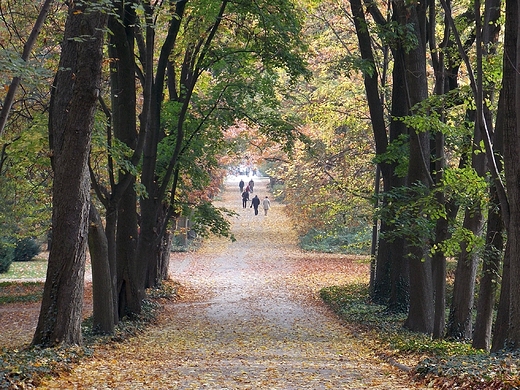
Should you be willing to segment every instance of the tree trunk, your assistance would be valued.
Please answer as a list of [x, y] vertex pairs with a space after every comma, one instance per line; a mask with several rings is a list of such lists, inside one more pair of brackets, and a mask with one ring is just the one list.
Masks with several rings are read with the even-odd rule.
[[94, 204], [90, 203], [90, 219], [88, 240], [92, 271], [93, 307], [93, 332], [103, 334], [113, 334], [115, 325], [114, 316], [114, 311], [113, 288], [109, 261], [108, 248], [108, 242], [100, 216]]
[[163, 237], [161, 248], [161, 257], [159, 261], [158, 274], [159, 285], [164, 281], [169, 279], [168, 273], [170, 261], [170, 250], [172, 242], [172, 234], [168, 232]]
[[[519, 41], [518, 37], [519, 17], [520, 8], [515, 0], [506, 0], [506, 7], [502, 89], [501, 93], [505, 96], [499, 101], [503, 103], [499, 108], [499, 112], [503, 112], [503, 123], [500, 127], [503, 134], [504, 154], [504, 167], [506, 175], [506, 183], [508, 190], [508, 201], [510, 209], [515, 202], [514, 208], [518, 208], [518, 172], [514, 172], [518, 167], [518, 151], [520, 147], [518, 140], [517, 113], [515, 104], [518, 104], [518, 92], [516, 88], [517, 66], [519, 59], [517, 45]], [[517, 284], [518, 279], [513, 279], [510, 270], [513, 255], [518, 259], [519, 253], [512, 250], [512, 243], [518, 241], [510, 238], [517, 237], [520, 232], [514, 230], [514, 226], [504, 221], [508, 237], [502, 271], [502, 280], [500, 292], [500, 296], [495, 323], [491, 351], [495, 352], [505, 347], [509, 337], [510, 317], [510, 299], [517, 299], [518, 295], [510, 294], [515, 289], [510, 286]], [[517, 213], [514, 217], [510, 210], [509, 221], [520, 218]]]
[[[511, 348], [516, 349], [520, 348], [520, 298], [520, 283], [517, 282], [520, 280], [520, 240], [516, 239], [520, 236], [520, 164], [518, 164], [520, 157], [520, 124], [518, 120], [520, 117], [520, 74], [518, 70], [520, 66], [520, 32], [518, 29], [518, 25], [520, 18], [520, 6], [515, 2], [517, 8], [516, 12], [505, 17], [513, 17], [516, 24], [516, 51], [515, 55], [504, 59], [504, 61], [514, 61], [514, 66], [516, 77], [516, 94], [514, 112], [516, 120], [515, 126], [510, 128], [505, 128], [504, 138], [506, 147], [504, 159], [510, 211], [509, 217], [508, 232], [510, 251], [510, 319], [508, 337], [508, 343]], [[505, 4], [509, 5], [510, 1]]]
[[[410, 330], [429, 334], [433, 333], [434, 308], [432, 271], [431, 264], [431, 259], [428, 254], [428, 237], [415, 237], [413, 242], [408, 243], [409, 253], [411, 257], [409, 265], [411, 295], [408, 316], [404, 326]], [[399, 0], [393, 3], [397, 19], [401, 26], [412, 27], [417, 43], [416, 47], [410, 48], [404, 52], [404, 62], [406, 70], [406, 76], [405, 80], [407, 90], [406, 97], [410, 108], [421, 102], [426, 98], [428, 93], [426, 73], [426, 18], [425, 13], [426, 9], [424, 4], [406, 5], [404, 1]], [[420, 184], [427, 188], [431, 185], [430, 168], [430, 147], [429, 134], [426, 130], [420, 132], [410, 128], [410, 151], [408, 175], [408, 186], [414, 186]], [[413, 115], [413, 110], [409, 113]]]
[[[458, 259], [455, 275], [454, 289], [446, 337], [459, 340], [467, 340], [471, 338], [472, 332], [472, 318], [474, 298], [474, 293], [478, 262], [477, 254], [468, 252], [467, 243], [461, 243], [461, 253]], [[480, 210], [476, 211], [466, 211], [465, 219], [463, 225], [467, 229], [471, 231], [476, 235], [480, 235], [483, 224], [483, 219]]]
[[[409, 259], [405, 254], [405, 240], [401, 237], [397, 237], [390, 242], [385, 242], [383, 246], [385, 249], [378, 256], [386, 257], [390, 268], [389, 276], [390, 284], [390, 290], [386, 303], [390, 311], [399, 312], [406, 312], [409, 306], [410, 289], [409, 270]], [[402, 135], [408, 134], [408, 130], [402, 121], [395, 119], [409, 114], [408, 102], [401, 97], [406, 96], [406, 83], [405, 78], [406, 71], [403, 54], [404, 50], [401, 44], [397, 44], [397, 47], [393, 50], [394, 56], [394, 67], [392, 73], [393, 80], [390, 131], [390, 143], [399, 140]], [[393, 163], [390, 174], [384, 176], [384, 190], [386, 194], [394, 189], [405, 185], [406, 178], [398, 177], [395, 171], [397, 166]], [[383, 226], [381, 230], [383, 237], [384, 235]], [[396, 226], [391, 226], [392, 231]]]
[[53, 234], [53, 243], [49, 257], [47, 275], [39, 318], [32, 344], [50, 347], [62, 344], [82, 344], [81, 328], [84, 282], [84, 270], [86, 254], [89, 211], [90, 187], [88, 161], [92, 128], [100, 81], [101, 71], [103, 36], [106, 20], [105, 14], [98, 12], [85, 12], [84, 7], [75, 5], [69, 7], [59, 67], [52, 91], [49, 125], [49, 133], [54, 173], [52, 226]]
[[[474, 301], [474, 295], [478, 264], [479, 260], [477, 253], [467, 248], [467, 243], [462, 242], [461, 245], [461, 252], [458, 259], [455, 274], [454, 288], [447, 330], [446, 337], [459, 340], [470, 340], [473, 332], [472, 323]], [[482, 232], [484, 221], [480, 206], [476, 205], [474, 210], [466, 210], [463, 225], [464, 228], [470, 231], [476, 236], [480, 236]], [[472, 153], [472, 166], [479, 176], [485, 176], [486, 168], [485, 154]], [[473, 150], [480, 148], [480, 143], [482, 139], [480, 133], [480, 129], [477, 122], [473, 144], [474, 146]]]
[[[518, 101], [516, 86], [516, 67], [512, 60], [516, 58], [518, 63], [517, 44], [520, 40], [517, 35], [519, 24], [519, 16], [520, 8], [516, 0], [506, 0], [506, 6], [503, 71], [502, 88], [501, 93], [503, 97], [500, 101], [499, 111], [502, 122], [497, 123], [497, 132], [503, 134], [504, 168], [506, 172], [506, 183], [508, 187], [509, 204], [511, 203], [510, 190], [518, 191], [517, 182], [513, 181], [515, 177], [513, 176], [515, 165], [518, 165], [518, 155], [514, 151], [515, 147], [517, 151], [520, 146], [518, 142], [517, 113], [515, 109], [515, 102]], [[492, 340], [491, 352], [497, 352], [505, 347], [509, 336], [510, 306], [510, 299], [517, 299], [518, 295], [514, 296], [510, 294], [512, 284], [517, 284], [518, 279], [514, 280], [511, 277], [510, 267], [511, 261], [511, 243], [518, 240], [507, 239], [502, 270], [502, 282], [500, 288], [500, 295]], [[507, 238], [516, 237], [520, 233], [512, 230], [510, 226], [506, 224]], [[509, 183], [514, 184], [509, 190]], [[517, 259], [520, 254], [516, 253]], [[511, 221], [513, 216], [509, 215]]]
[[[409, 292], [408, 260], [404, 255], [404, 241], [400, 238], [396, 238], [390, 241], [385, 238], [385, 234], [392, 231], [394, 227], [385, 221], [381, 221], [376, 257], [371, 284], [372, 298], [374, 302], [387, 305], [390, 311], [404, 311], [408, 308]], [[386, 125], [378, 118], [383, 116], [383, 109], [375, 82], [376, 74], [373, 74], [366, 83], [367, 99], [375, 102], [371, 104], [371, 110], [378, 119], [373, 124], [374, 137], [376, 141], [376, 153], [380, 155], [385, 153], [388, 143], [399, 139], [400, 135], [408, 133], [406, 127], [400, 120], [391, 120], [389, 142], [386, 138]], [[394, 58], [391, 118], [406, 116], [408, 112], [407, 102], [401, 97], [405, 95], [405, 70], [402, 58], [402, 47], [396, 47], [394, 51]], [[398, 177], [395, 173], [396, 163], [380, 162], [380, 166], [383, 179], [383, 208], [386, 201], [384, 194], [404, 184], [404, 180]], [[359, 9], [359, 2], [355, 1], [353, 10], [357, 9], [357, 18], [362, 22], [357, 28], [360, 46], [364, 47], [362, 54], [363, 58], [370, 60], [373, 64], [373, 57], [370, 51], [370, 40], [368, 34], [363, 26], [364, 15], [361, 8], [361, 15]]]
[[[378, 82], [378, 75], [372, 50], [371, 41], [365, 18], [365, 12], [360, 0], [350, 0], [351, 7], [362, 59], [369, 64], [370, 70], [363, 73], [365, 89], [376, 146], [376, 155], [382, 155], [387, 151], [388, 142], [383, 107], [380, 96]], [[372, 299], [377, 303], [387, 304], [392, 290], [395, 300], [399, 290], [392, 283], [393, 279], [399, 280], [399, 274], [396, 264], [401, 257], [402, 252], [394, 253], [395, 247], [389, 242], [382, 238], [379, 244], [376, 261], [373, 268], [373, 275], [371, 282]], [[391, 182], [393, 177], [393, 166], [386, 162], [380, 162], [379, 165], [386, 188], [392, 188]], [[381, 228], [383, 232], [392, 228], [382, 221]]]
[[118, 296], [119, 292], [118, 275], [118, 271], [116, 261], [116, 240], [117, 218], [117, 210], [116, 206], [110, 203], [107, 208], [105, 222], [105, 233], [107, 241], [108, 256], [108, 260], [111, 278], [113, 306], [114, 311], [113, 315], [115, 324], [119, 324], [119, 301]]
[[[147, 284], [150, 273], [148, 269], [151, 263], [159, 261], [159, 256], [162, 234], [160, 213], [168, 184], [172, 176], [173, 168], [177, 163], [184, 138], [184, 115], [179, 114], [177, 132], [176, 149], [171, 158], [167, 171], [162, 179], [162, 183], [158, 183], [156, 168], [157, 164], [157, 148], [162, 136], [160, 125], [161, 108], [164, 98], [165, 77], [170, 54], [175, 44], [187, 1], [178, 1], [175, 5], [175, 17], [171, 18], [168, 34], [161, 49], [160, 57], [157, 63], [155, 81], [153, 75], [153, 67], [151, 63], [154, 47], [149, 43], [153, 43], [153, 28], [149, 28], [147, 32], [147, 40], [148, 44], [146, 54], [148, 59], [145, 75], [145, 96], [143, 120], [147, 129], [143, 152], [143, 159], [141, 181], [147, 191], [147, 197], [143, 197], [140, 202], [141, 210], [141, 220], [139, 238], [137, 246], [137, 256], [140, 265], [138, 270], [139, 292], [144, 298], [144, 289]], [[190, 100], [194, 85], [189, 85], [186, 90], [179, 91], [183, 94], [179, 101], [183, 103], [183, 109], [187, 109], [187, 104]], [[153, 264], [152, 268], [157, 270], [157, 264]]]
[[[162, 280], [161, 275], [161, 271], [163, 258], [165, 247], [165, 240], [168, 240], [168, 236], [166, 233], [162, 233], [162, 229], [161, 226], [166, 222], [165, 219], [167, 216], [167, 208], [164, 204], [160, 209], [156, 224], [159, 234], [155, 240], [156, 244], [154, 246], [154, 252], [153, 256], [149, 256], [148, 262], [146, 281], [145, 288], [151, 288], [158, 287]], [[169, 255], [169, 248], [168, 253]]]
[[[433, 286], [434, 290], [434, 315], [433, 338], [440, 339], [444, 337], [445, 321], [446, 295], [446, 258], [444, 254], [441, 250], [437, 250], [432, 257]], [[442, 132], [438, 132], [435, 137], [436, 141], [435, 149], [436, 173], [436, 183], [439, 184], [442, 179], [445, 162], [444, 148], [445, 144], [444, 135]], [[447, 216], [446, 218], [440, 218], [436, 221], [435, 234], [435, 241], [437, 244], [446, 240], [449, 236], [449, 220]], [[439, 191], [436, 195], [436, 201], [447, 210], [446, 198], [444, 192]], [[436, 82], [443, 84], [443, 80], [437, 80]], [[438, 91], [440, 95], [444, 91]]]
[[[493, 316], [499, 278], [500, 264], [503, 256], [504, 246], [504, 225], [500, 211], [501, 207], [496, 187], [493, 183], [490, 189], [490, 201], [488, 209], [488, 218], [485, 249], [483, 259], [482, 276], [480, 282], [479, 294], [477, 304], [477, 311], [473, 336], [472, 347], [479, 349], [490, 350], [491, 346]], [[506, 96], [514, 95], [510, 85], [502, 85], [499, 98], [496, 123], [493, 142], [495, 151], [500, 155], [504, 155], [503, 133], [504, 127], [509, 119], [505, 116], [505, 102]], [[492, 34], [490, 26], [499, 25], [488, 20], [497, 20], [500, 15], [500, 0], [486, 1], [486, 15], [484, 25], [489, 27], [484, 30], [484, 41], [497, 41], [498, 32], [496, 27]], [[502, 171], [503, 167], [500, 160], [497, 161], [498, 168]]]
[[[476, 253], [467, 253], [465, 245], [462, 245], [462, 251], [458, 261], [455, 277], [453, 299], [450, 314], [450, 320], [448, 325], [447, 336], [456, 339], [470, 339], [473, 333], [472, 324], [475, 282], [479, 259]], [[498, 42], [498, 30], [495, 26], [500, 15], [500, 3], [494, 0], [486, 0], [485, 24], [480, 28], [480, 16], [477, 11], [477, 44], [481, 43], [483, 48], [491, 48], [492, 51], [483, 50], [479, 63], [483, 61], [483, 57], [494, 52], [493, 46]], [[481, 115], [477, 115], [473, 145], [474, 153], [472, 153], [472, 166], [480, 177], [484, 177], [487, 173], [485, 154], [477, 153], [484, 136], [481, 124], [482, 119]], [[484, 220], [480, 206], [475, 205], [473, 210], [466, 210], [463, 227], [471, 232], [476, 236], [481, 236]], [[489, 88], [484, 91], [480, 81], [478, 89], [482, 92], [477, 95], [477, 107], [481, 107], [485, 115], [486, 124], [488, 129], [492, 129], [492, 120], [486, 102], [493, 100], [493, 89]], [[479, 75], [479, 80], [483, 79]]]
[[488, 225], [486, 237], [486, 247], [484, 252], [482, 273], [477, 304], [477, 312], [473, 336], [472, 347], [479, 349], [483, 349], [489, 351], [491, 344], [493, 312], [498, 283], [498, 278], [503, 249], [503, 235], [504, 231], [502, 219], [500, 212], [500, 205], [495, 187], [491, 186], [491, 197], [488, 215]]
[[[135, 151], [137, 147], [137, 113], [135, 77], [136, 69], [134, 47], [134, 32], [136, 20], [135, 5], [132, 1], [124, 4], [120, 1], [116, 1], [116, 6], [120, 18], [111, 17], [109, 21], [109, 27], [112, 32], [110, 42], [109, 52], [111, 59], [110, 77], [112, 106], [111, 125], [115, 138], [130, 148]], [[135, 179], [131, 173], [120, 171], [118, 175], [118, 183], [113, 183], [111, 204], [117, 211], [115, 243], [114, 251], [116, 268], [117, 304], [117, 314], [120, 319], [128, 314], [139, 313], [141, 296], [137, 293], [138, 289], [138, 284], [136, 272], [137, 265], [136, 250], [138, 233], [137, 200], [134, 187]]]
[[510, 274], [510, 239], [506, 243], [506, 247], [502, 270], [502, 282], [500, 286], [500, 295], [492, 340], [491, 352], [496, 352], [505, 348], [509, 334], [510, 296], [511, 287], [510, 289], [511, 280]]

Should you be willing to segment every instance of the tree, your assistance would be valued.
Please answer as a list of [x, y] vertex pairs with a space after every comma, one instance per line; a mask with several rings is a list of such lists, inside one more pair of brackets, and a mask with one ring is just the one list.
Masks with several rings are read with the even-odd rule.
[[[517, 282], [520, 275], [520, 264], [519, 259], [520, 249], [518, 240], [514, 239], [520, 233], [520, 211], [518, 202], [520, 198], [518, 183], [520, 172], [517, 164], [520, 147], [518, 142], [519, 136], [519, 128], [518, 119], [520, 115], [520, 78], [517, 71], [520, 61], [520, 40], [518, 27], [520, 18], [520, 8], [515, 1], [506, 1], [506, 36], [504, 56], [504, 83], [510, 82], [515, 85], [514, 99], [505, 101], [509, 126], [504, 126], [504, 143], [505, 147], [504, 162], [509, 210], [503, 210], [504, 215], [508, 212], [504, 219], [506, 224], [508, 239], [504, 264], [503, 277], [504, 281], [501, 292], [501, 299], [498, 317], [503, 320], [500, 334], [493, 341], [493, 350], [509, 347], [516, 349], [520, 348], [520, 300], [518, 300], [519, 286]], [[507, 320], [507, 328], [502, 325]]]
[[[145, 288], [158, 284], [164, 276], [164, 251], [167, 247], [168, 224], [182, 212], [194, 211], [196, 221], [203, 221], [213, 232], [228, 235], [229, 229], [221, 214], [210, 211], [206, 197], [193, 198], [186, 194], [201, 194], [216, 175], [216, 154], [222, 150], [222, 129], [239, 117], [262, 118], [265, 129], [278, 127], [280, 133], [288, 129], [280, 120], [274, 122], [272, 113], [265, 115], [275, 94], [265, 86], [277, 82], [276, 70], [285, 66], [291, 76], [302, 72], [303, 67], [299, 58], [297, 18], [290, 1], [280, 0], [265, 5], [236, 3], [227, 1], [194, 3], [184, 1], [153, 6], [147, 2], [116, 2], [110, 21], [111, 98], [105, 109], [108, 124], [105, 142], [108, 148], [108, 174], [105, 178], [97, 168], [98, 160], [92, 159], [91, 165], [95, 191], [106, 210], [109, 261], [113, 275], [117, 275], [115, 285], [118, 317], [140, 313]], [[263, 99], [263, 114], [253, 114], [262, 104], [251, 104], [256, 99]], [[261, 92], [255, 91], [255, 86], [261, 86]], [[140, 104], [135, 103], [140, 94]], [[273, 24], [281, 28], [272, 29]], [[251, 23], [244, 22], [251, 17]]]
[[[18, 237], [41, 237], [47, 233], [50, 222], [50, 192], [52, 176], [48, 154], [48, 140], [47, 121], [49, 86], [52, 82], [53, 69], [57, 64], [57, 52], [53, 45], [61, 33], [62, 6], [49, 7], [47, 2], [38, 2], [21, 1], [17, 2], [1, 2], [0, 7], [0, 81], [4, 87], [5, 94], [0, 99], [1, 116], [0, 120], [5, 122], [1, 132], [0, 141], [1, 148], [0, 157], [0, 235], [10, 239]], [[53, 25], [52, 32], [56, 37], [50, 35], [49, 25]]]
[[[54, 0], [46, 0], [42, 6], [40, 12], [32, 30], [24, 46], [23, 52], [21, 56], [22, 61], [28, 61], [30, 53], [42, 28], [47, 15]], [[10, 111], [14, 100], [16, 91], [20, 84], [20, 77], [16, 75], [13, 79], [9, 87], [8, 92], [4, 100], [1, 112], [0, 113], [0, 137], [2, 136], [7, 120]]]
[[[383, 178], [383, 189], [382, 208], [389, 200], [386, 194], [404, 184], [404, 179], [398, 175], [398, 158], [392, 158], [382, 157], [390, 155], [388, 144], [399, 141], [402, 135], [408, 133], [402, 121], [395, 119], [405, 116], [408, 112], [407, 102], [398, 96], [404, 96], [406, 83], [404, 81], [405, 70], [403, 62], [403, 44], [398, 40], [386, 50], [391, 49], [394, 58], [391, 109], [389, 129], [389, 136], [387, 136], [387, 126], [384, 120], [384, 95], [380, 93], [377, 83], [378, 77], [375, 64], [367, 22], [360, 1], [351, 1], [351, 6], [362, 58], [366, 63], [364, 72], [365, 86], [376, 147], [376, 159]], [[381, 223], [377, 246], [376, 257], [371, 282], [372, 300], [385, 304], [393, 311], [405, 311], [408, 307], [409, 289], [408, 262], [403, 253], [404, 246], [403, 237], [388, 238], [394, 228], [385, 219]], [[390, 21], [384, 18], [382, 14], [375, 4], [367, 4], [367, 10], [381, 28], [389, 28]], [[381, 77], [382, 89], [386, 83], [385, 76], [387, 70], [383, 68]]]
[[[410, 5], [398, 0], [394, 5], [395, 18], [401, 27], [411, 28], [408, 38], [412, 45], [404, 48], [404, 64], [407, 71], [405, 80], [406, 90], [405, 96], [412, 116], [417, 105], [426, 99], [428, 93], [426, 71], [426, 4]], [[410, 296], [410, 304], [407, 319], [404, 324], [408, 329], [429, 334], [433, 331], [433, 288], [431, 260], [426, 247], [428, 236], [418, 225], [417, 237], [406, 237], [410, 259], [410, 291], [414, 291]], [[430, 149], [429, 132], [421, 129], [410, 128], [410, 149], [407, 182], [412, 200], [417, 194], [412, 188], [428, 190], [432, 183], [429, 169], [430, 165]], [[422, 214], [423, 210], [419, 209], [418, 213]]]
[[93, 322], [92, 326], [94, 333], [109, 334], [113, 333], [116, 321], [114, 306], [115, 301], [113, 297], [114, 291], [113, 287], [109, 260], [108, 247], [108, 242], [103, 223], [95, 205], [92, 201], [90, 204], [89, 217], [88, 244], [91, 261], [92, 275], [93, 313]]
[[[103, 36], [107, 18], [106, 13], [90, 8], [87, 4], [70, 4], [66, 26], [59, 69], [56, 75], [51, 98], [51, 113], [49, 121], [49, 133], [54, 174], [53, 199], [53, 236], [54, 243], [51, 249], [42, 303], [38, 323], [32, 344], [48, 347], [63, 344], [82, 344], [81, 331], [84, 273], [87, 239], [90, 183], [88, 171], [88, 160], [92, 127], [95, 109], [100, 86]], [[94, 1], [93, 6], [102, 4]]]
[[[472, 315], [474, 303], [474, 293], [478, 263], [480, 259], [476, 250], [472, 249], [469, 243], [462, 242], [461, 246], [462, 250], [459, 256], [455, 276], [453, 296], [448, 325], [447, 336], [453, 338], [470, 339], [473, 333], [472, 320]], [[481, 66], [478, 72], [480, 97], [485, 118], [476, 117], [473, 140], [473, 147], [471, 157], [471, 166], [480, 177], [484, 177], [488, 171], [486, 165], [486, 153], [479, 153], [481, 143], [485, 136], [482, 131], [481, 121], [486, 120], [485, 128], [492, 129], [493, 125], [491, 115], [491, 105], [494, 99], [493, 91], [495, 87], [492, 83], [483, 84], [483, 70]], [[480, 23], [480, 5], [477, 1], [475, 6], [477, 45], [483, 46], [485, 55], [490, 56], [494, 54], [498, 40], [497, 22], [499, 17], [500, 4], [486, 1], [485, 23], [482, 27]], [[481, 236], [484, 223], [484, 218], [481, 206], [477, 203], [471, 208], [465, 210], [463, 228], [472, 232], [475, 237]], [[481, 63], [485, 58], [479, 58], [477, 63]], [[494, 28], [495, 32], [491, 33]]]

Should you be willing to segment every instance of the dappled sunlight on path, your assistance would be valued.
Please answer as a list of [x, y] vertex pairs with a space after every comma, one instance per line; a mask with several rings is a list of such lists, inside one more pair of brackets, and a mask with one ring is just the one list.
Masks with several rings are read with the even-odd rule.
[[[271, 200], [272, 208], [265, 217], [262, 210], [256, 217], [252, 208], [242, 209], [237, 177], [228, 178], [225, 192], [216, 204], [234, 210], [239, 214], [231, 220], [236, 242], [220, 238], [211, 238], [196, 253], [172, 254], [171, 277], [182, 284], [185, 294], [179, 302], [168, 304], [156, 326], [129, 341], [96, 349], [94, 357], [83, 362], [70, 373], [55, 381], [46, 383], [44, 388], [111, 389], [401, 389], [410, 388], [403, 373], [379, 360], [363, 344], [363, 340], [352, 334], [319, 300], [317, 291], [324, 286], [367, 279], [368, 265], [357, 258], [338, 255], [312, 254], [301, 252], [296, 245], [297, 238], [284, 212], [284, 206]], [[268, 179], [255, 178], [255, 190], [261, 199], [267, 195]]]

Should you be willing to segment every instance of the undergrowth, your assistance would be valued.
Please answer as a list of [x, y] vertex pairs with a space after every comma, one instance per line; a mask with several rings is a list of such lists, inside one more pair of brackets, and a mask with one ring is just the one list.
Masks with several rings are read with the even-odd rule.
[[329, 253], [341, 253], [362, 255], [366, 255], [370, 253], [371, 237], [371, 230], [364, 228], [351, 228], [346, 227], [326, 232], [310, 228], [309, 232], [300, 238], [300, 246], [305, 250]]
[[4, 348], [0, 349], [0, 389], [28, 389], [38, 387], [43, 378], [57, 375], [61, 372], [66, 372], [72, 370], [73, 366], [82, 360], [91, 356], [96, 345], [110, 343], [121, 342], [144, 331], [157, 317], [162, 306], [158, 301], [166, 299], [170, 300], [176, 298], [178, 285], [172, 282], [164, 282], [160, 288], [148, 290], [148, 298], [143, 302], [141, 315], [131, 318], [123, 318], [116, 327], [114, 334], [110, 335], [96, 335], [92, 329], [92, 318], [86, 319], [82, 324], [82, 333], [84, 342], [82, 346], [60, 346], [52, 348], [29, 347], [22, 349], [14, 349]]
[[21, 283], [17, 282], [0, 282], [0, 304], [14, 303], [21, 302], [36, 302], [41, 300], [43, 292], [43, 282], [25, 282]]
[[411, 379], [421, 383], [430, 388], [443, 389], [465, 388], [470, 389], [520, 389], [520, 376], [518, 362], [520, 358], [520, 352], [512, 353], [504, 352], [496, 354], [490, 354], [472, 348], [470, 344], [457, 341], [433, 340], [426, 335], [407, 331], [403, 326], [405, 314], [389, 313], [384, 306], [372, 304], [368, 299], [368, 286], [364, 284], [354, 284], [345, 286], [332, 286], [320, 290], [321, 299], [345, 322], [363, 330], [366, 342], [372, 344], [375, 350], [382, 351], [383, 358], [395, 361], [414, 362], [409, 372]]

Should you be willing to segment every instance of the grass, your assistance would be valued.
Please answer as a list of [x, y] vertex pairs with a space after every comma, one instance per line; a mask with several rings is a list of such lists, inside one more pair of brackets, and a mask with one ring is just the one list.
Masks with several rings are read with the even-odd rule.
[[12, 263], [8, 272], [0, 274], [0, 281], [7, 281], [15, 279], [17, 280], [24, 279], [45, 279], [46, 275], [47, 267], [47, 259], [39, 257], [31, 261], [23, 262], [14, 262]]
[[43, 282], [13, 282], [5, 281], [0, 283], [0, 304], [23, 302], [37, 302], [41, 300], [43, 291]]
[[25, 262], [13, 262], [8, 272], [0, 274], [0, 304], [33, 302], [37, 302], [41, 300], [43, 291], [43, 281], [46, 277], [47, 265], [47, 259], [44, 257], [38, 257], [33, 260]]
[[485, 389], [520, 389], [520, 375], [517, 368], [517, 363], [520, 358], [520, 352], [490, 354], [472, 348], [470, 344], [458, 341], [434, 340], [424, 334], [410, 332], [403, 328], [405, 314], [389, 314], [384, 306], [371, 304], [368, 298], [368, 286], [360, 283], [344, 286], [333, 286], [322, 289], [320, 293], [322, 299], [344, 321], [362, 332], [366, 343], [370, 345], [384, 357], [389, 360], [403, 362], [412, 369], [411, 374], [413, 379], [429, 387], [446, 389], [450, 388]]

